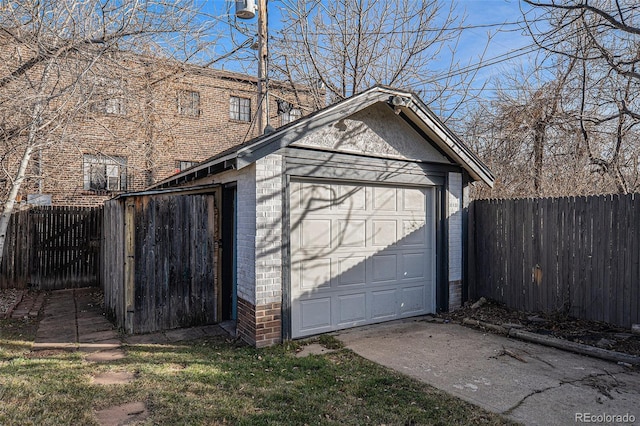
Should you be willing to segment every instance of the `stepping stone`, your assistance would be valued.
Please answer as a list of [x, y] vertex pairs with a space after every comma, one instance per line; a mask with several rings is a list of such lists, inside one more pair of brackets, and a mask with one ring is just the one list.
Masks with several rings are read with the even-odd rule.
[[101, 352], [107, 350], [116, 350], [121, 348], [121, 342], [118, 340], [106, 340], [106, 341], [91, 343], [79, 343], [77, 346], [80, 351], [87, 353], [94, 353]]
[[98, 374], [92, 378], [92, 383], [99, 385], [127, 384], [135, 380], [135, 375], [132, 373], [124, 371], [119, 372], [115, 371], [109, 371], [102, 373]]
[[143, 402], [134, 402], [130, 403], [111, 407], [95, 412], [96, 417], [100, 426], [114, 426], [130, 424], [136, 422], [140, 422], [148, 418], [149, 416], [146, 406]]
[[104, 350], [96, 352], [90, 353], [85, 359], [90, 362], [109, 362], [124, 359], [126, 356], [125, 352], [121, 349], [107, 349], [109, 350]]
[[323, 346], [319, 344], [310, 344], [303, 347], [301, 351], [296, 353], [296, 358], [301, 358], [306, 357], [312, 355], [320, 355], [328, 353], [335, 352], [336, 351], [332, 349], [328, 349]]

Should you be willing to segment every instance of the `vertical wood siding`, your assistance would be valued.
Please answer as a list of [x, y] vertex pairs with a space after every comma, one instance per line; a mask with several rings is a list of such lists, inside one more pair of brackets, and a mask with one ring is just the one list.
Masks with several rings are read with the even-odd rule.
[[142, 333], [194, 325], [209, 324], [217, 320], [217, 302], [216, 272], [217, 260], [216, 227], [216, 210], [213, 193], [192, 195], [142, 195], [106, 202], [105, 207], [105, 222], [104, 263], [103, 274], [106, 308], [121, 327], [131, 333]]
[[583, 319], [601, 321], [625, 327], [640, 322], [639, 304], [640, 300], [640, 194], [606, 196], [474, 201], [473, 208], [475, 239], [475, 258], [471, 264], [476, 264], [471, 273], [472, 297], [484, 296], [503, 302], [509, 307], [528, 311], [561, 312]]
[[32, 288], [42, 290], [98, 286], [102, 213], [102, 208], [65, 207], [35, 207], [28, 210], [17, 212], [11, 216], [2, 262], [0, 266], [0, 288]]
[[105, 309], [110, 319], [115, 322], [119, 327], [123, 327], [123, 321], [126, 313], [124, 299], [124, 203], [118, 200], [105, 201], [102, 228], [102, 232], [104, 236], [101, 247], [101, 268], [100, 273], [104, 296]]

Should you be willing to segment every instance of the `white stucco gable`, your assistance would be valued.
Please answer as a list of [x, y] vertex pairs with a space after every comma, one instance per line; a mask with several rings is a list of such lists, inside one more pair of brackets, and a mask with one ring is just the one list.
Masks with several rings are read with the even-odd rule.
[[432, 162], [450, 164], [449, 160], [427, 140], [396, 114], [388, 105], [381, 103], [376, 103], [347, 117], [313, 130], [307, 133], [291, 145], [297, 147], [310, 147], [338, 152], [398, 159], [403, 160]]

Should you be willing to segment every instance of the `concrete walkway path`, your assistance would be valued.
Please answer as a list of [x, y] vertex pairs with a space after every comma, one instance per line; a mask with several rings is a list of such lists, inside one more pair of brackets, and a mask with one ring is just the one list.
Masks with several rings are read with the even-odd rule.
[[120, 336], [114, 325], [106, 318], [102, 310], [100, 301], [101, 291], [96, 288], [86, 288], [54, 291], [46, 298], [43, 314], [36, 333], [36, 338], [32, 349], [36, 351], [47, 350], [78, 350], [89, 353], [86, 360], [93, 361], [110, 361], [122, 358], [126, 355], [122, 348], [123, 342], [129, 345], [152, 344], [164, 344], [190, 340], [200, 338], [228, 334], [218, 325], [212, 325], [172, 330], [150, 334], [127, 336]]
[[99, 301], [100, 291], [94, 288], [53, 291], [46, 300], [42, 317], [37, 330], [33, 350], [53, 350], [57, 349], [70, 350], [77, 350], [94, 353], [103, 352], [110, 360], [121, 354], [121, 342], [117, 330], [104, 316]]
[[[337, 336], [347, 347], [365, 358], [403, 373], [486, 409], [527, 425], [562, 425], [579, 423], [588, 416], [631, 416], [640, 424], [640, 372], [617, 364], [479, 331], [454, 324], [440, 324], [417, 320], [405, 320], [342, 331]], [[597, 424], [610, 423], [616, 419], [603, 417]]]

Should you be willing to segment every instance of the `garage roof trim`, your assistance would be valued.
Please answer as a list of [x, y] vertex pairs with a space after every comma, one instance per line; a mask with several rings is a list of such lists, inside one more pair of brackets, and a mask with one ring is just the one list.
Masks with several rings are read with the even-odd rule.
[[[492, 187], [494, 182], [494, 177], [489, 169], [422, 101], [418, 96], [411, 92], [380, 86], [375, 86], [363, 92], [301, 118], [268, 134], [263, 135], [214, 156], [191, 168], [170, 177], [152, 186], [151, 188], [165, 188], [184, 183], [204, 175], [214, 174], [220, 171], [231, 168], [241, 169], [265, 156], [289, 145], [309, 132], [347, 117], [376, 103], [383, 102], [403, 112], [405, 117], [421, 129], [442, 150], [465, 169], [475, 181], [480, 180]], [[392, 105], [392, 97], [398, 97], [403, 101], [398, 105]]]

